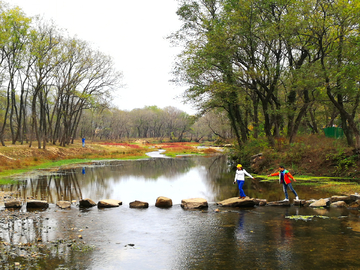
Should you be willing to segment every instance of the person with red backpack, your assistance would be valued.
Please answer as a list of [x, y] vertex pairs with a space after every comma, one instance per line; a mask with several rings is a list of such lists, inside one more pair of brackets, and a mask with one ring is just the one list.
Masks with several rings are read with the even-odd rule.
[[272, 176], [279, 176], [279, 183], [282, 184], [283, 184], [283, 190], [285, 194], [285, 199], [282, 201], [289, 201], [287, 189], [289, 187], [290, 189], [294, 194], [296, 198], [295, 199], [295, 200], [299, 200], [299, 198], [296, 192], [292, 186], [291, 182], [290, 178], [291, 179], [296, 182], [295, 178], [294, 178], [288, 170], [285, 170], [284, 166], [279, 166], [279, 172], [268, 175], [269, 177]]

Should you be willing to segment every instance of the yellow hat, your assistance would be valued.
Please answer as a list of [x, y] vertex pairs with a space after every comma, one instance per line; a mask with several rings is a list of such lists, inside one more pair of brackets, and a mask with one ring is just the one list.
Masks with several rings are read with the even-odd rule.
[[241, 168], [242, 166], [243, 165], [239, 164], [238, 163], [237, 168]]

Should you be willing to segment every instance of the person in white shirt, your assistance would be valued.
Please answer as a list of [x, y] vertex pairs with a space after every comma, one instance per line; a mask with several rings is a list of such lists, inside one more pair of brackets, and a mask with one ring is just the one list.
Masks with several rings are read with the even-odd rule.
[[249, 176], [250, 178], [254, 179], [256, 178], [252, 177], [245, 169], [244, 170], [241, 164], [239, 164], [238, 163], [237, 168], [234, 181], [233, 184], [237, 183], [238, 185], [239, 190], [240, 194], [239, 198], [241, 199], [245, 199], [246, 198], [245, 191], [244, 193], [243, 187], [245, 180], [245, 175]]

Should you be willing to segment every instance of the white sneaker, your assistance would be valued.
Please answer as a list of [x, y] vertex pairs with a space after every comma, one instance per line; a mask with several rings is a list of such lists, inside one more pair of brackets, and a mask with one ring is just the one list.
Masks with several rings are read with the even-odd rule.
[[296, 196], [295, 200], [299, 200], [299, 198], [300, 197]]
[[290, 200], [285, 198], [283, 201], [288, 201]]

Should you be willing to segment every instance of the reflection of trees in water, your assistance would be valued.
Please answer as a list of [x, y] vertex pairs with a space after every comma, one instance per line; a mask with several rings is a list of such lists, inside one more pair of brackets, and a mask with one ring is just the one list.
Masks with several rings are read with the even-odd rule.
[[[332, 219], [320, 219], [307, 222], [288, 220], [285, 216], [298, 214], [297, 211], [301, 212], [301, 208], [290, 207], [286, 208], [263, 207], [261, 211], [239, 209], [224, 213], [218, 213], [210, 212], [206, 214], [192, 213], [193, 220], [191, 230], [186, 225], [178, 230], [179, 248], [172, 269], [313, 269], [317, 268], [326, 269], [358, 269], [360, 264], [357, 259], [359, 237], [354, 232], [345, 233], [347, 222], [336, 217]], [[307, 209], [308, 213], [314, 214], [312, 209]]]
[[24, 190], [24, 198], [30, 197], [47, 200], [49, 202], [54, 203], [60, 200], [66, 200], [70, 201], [72, 200], [81, 198], [81, 190], [78, 179], [78, 175], [73, 171], [75, 170], [71, 170], [64, 174], [42, 176], [36, 180], [30, 179], [28, 182], [29, 187]]
[[[112, 185], [127, 177], [137, 177], [142, 178], [146, 181], [155, 181], [161, 177], [165, 177], [170, 181], [178, 176], [186, 173], [195, 167], [200, 167], [203, 174], [201, 177], [206, 183], [209, 189], [214, 195], [215, 201], [218, 201], [239, 195], [237, 186], [232, 184], [235, 172], [229, 165], [227, 156], [221, 155], [208, 157], [189, 157], [169, 159], [159, 158], [155, 158], [146, 160], [128, 161], [113, 161], [94, 163], [96, 164], [82, 169], [80, 168], [62, 171], [51, 175], [43, 175], [36, 178], [30, 178], [15, 185], [11, 185], [9, 189], [16, 193], [19, 192], [24, 200], [28, 197], [47, 200], [51, 203], [55, 203], [60, 200], [77, 200], [81, 199], [83, 193], [90, 194], [96, 193], [97, 197], [107, 198], [112, 195]], [[277, 200], [283, 197], [283, 193], [281, 187], [276, 183], [262, 183], [257, 180], [253, 180], [247, 177], [244, 186], [247, 196], [258, 198], [267, 198], [273, 200]]]
[[24, 243], [22, 244], [31, 243], [36, 243], [49, 241], [48, 236], [48, 227], [42, 216], [37, 215], [29, 213], [25, 213], [15, 210], [13, 214], [4, 216], [0, 219], [1, 233], [1, 240], [8, 243], [15, 244]]
[[[244, 258], [238, 257], [238, 252], [236, 244], [234, 240], [234, 233], [236, 220], [234, 219], [235, 215], [233, 213], [223, 214], [217, 214], [213, 213], [203, 214], [199, 212], [193, 212], [183, 220], [184, 226], [179, 228], [177, 232], [178, 236], [178, 246], [177, 255], [173, 262], [171, 269], [238, 269], [243, 268], [248, 269], [247, 265], [240, 262], [244, 260]], [[188, 227], [187, 218], [191, 218], [191, 229]]]
[[[96, 163], [83, 169], [79, 168], [75, 169], [61, 171], [55, 174], [31, 177], [14, 185], [7, 186], [6, 190], [12, 191], [24, 200], [30, 197], [37, 199], [43, 199], [55, 204], [58, 200], [78, 200], [82, 198], [83, 194], [97, 198], [106, 199], [113, 195], [113, 185], [129, 177], [141, 178], [146, 181], [157, 181], [161, 176], [170, 181], [178, 176], [186, 173], [195, 167], [200, 167], [201, 180], [206, 182], [207, 188], [213, 195], [215, 201], [219, 201], [232, 197], [238, 196], [238, 190], [237, 186], [232, 184], [234, 179], [235, 169], [229, 166], [228, 159], [226, 155], [218, 155], [209, 157], [187, 157], [170, 159], [160, 158], [154, 158], [145, 160], [129, 161], [106, 161]], [[282, 199], [284, 195], [281, 186], [275, 181], [271, 183], [267, 182], [262, 182], [246, 177], [244, 188], [247, 196], [255, 198], [263, 198], [272, 201]], [[318, 194], [310, 193], [311, 189], [306, 186], [294, 186], [301, 198], [316, 198]]]
[[[233, 185], [233, 182], [235, 174], [235, 169], [230, 166], [228, 157], [225, 155], [218, 155], [218, 156], [207, 158], [200, 158], [197, 160], [197, 164], [205, 167], [204, 173], [205, 171], [204, 179], [206, 179], [210, 189], [214, 195], [215, 201], [219, 201], [232, 197], [240, 196], [237, 185]], [[261, 198], [263, 197], [262, 193], [267, 191], [273, 184], [269, 185], [265, 185], [261, 184], [258, 180], [253, 180], [247, 176], [246, 178], [244, 188], [246, 191], [246, 195], [255, 198]], [[278, 193], [278, 189], [276, 192]]]
[[214, 194], [215, 201], [219, 201], [228, 198], [236, 196], [234, 192], [236, 192], [235, 186], [232, 184], [234, 176], [234, 172], [232, 172], [230, 167], [228, 163], [228, 157], [224, 155], [219, 155], [214, 157], [208, 158], [199, 159], [199, 164], [206, 168], [204, 177], [207, 181], [209, 188]]
[[[232, 197], [240, 196], [237, 185], [232, 185], [235, 174], [235, 168], [233, 168], [229, 165], [227, 156], [223, 155], [209, 158], [200, 158], [197, 160], [197, 164], [205, 167], [204, 173], [205, 171], [204, 179], [206, 179], [210, 189], [214, 195], [215, 201], [220, 201]], [[244, 188], [246, 195], [252, 198], [261, 198], [266, 199], [269, 201], [276, 201], [284, 198], [284, 195], [282, 187], [275, 178], [273, 182], [261, 182], [258, 177], [254, 180], [246, 176], [245, 181]], [[303, 186], [293, 183], [295, 189], [301, 198], [319, 198], [332, 196], [330, 194], [323, 192], [325, 191], [314, 190], [307, 186]], [[252, 174], [251, 170], [246, 170], [251, 174]]]
[[115, 178], [123, 176], [134, 176], [143, 177], [152, 180], [156, 180], [160, 177], [165, 177], [170, 179], [175, 177], [180, 174], [188, 172], [192, 167], [196, 166], [195, 160], [192, 158], [176, 158], [172, 159], [168, 158], [152, 158], [154, 159], [131, 161], [126, 161], [110, 162], [104, 165], [110, 168], [100, 172], [103, 178]]
[[18, 269], [13, 267], [15, 263], [20, 263], [19, 269], [40, 269], [40, 264], [42, 270], [45, 264], [47, 269], [55, 269], [60, 265], [70, 267], [65, 269], [81, 269], [75, 266], [84, 266], [84, 270], [89, 263], [87, 260], [80, 260], [81, 253], [75, 251], [76, 249], [89, 248], [82, 243], [70, 239], [69, 235], [63, 239], [53, 239], [49, 231], [54, 230], [50, 220], [44, 217], [41, 213], [31, 212], [25, 213], [16, 209], [15, 211], [2, 211], [0, 214], [0, 255], [1, 269]]
[[[100, 162], [101, 165], [86, 167], [84, 171], [81, 169], [73, 169], [61, 171], [55, 174], [35, 176], [8, 186], [3, 187], [3, 190], [12, 191], [24, 201], [30, 198], [46, 200], [51, 203], [55, 203], [60, 200], [78, 200], [82, 198], [82, 189], [87, 189], [94, 190], [101, 194], [105, 198], [111, 194], [111, 188], [112, 182], [117, 182], [121, 180], [121, 177], [128, 176], [142, 177], [155, 181], [160, 177], [164, 176], [169, 179], [173, 178], [188, 171], [197, 164], [193, 158], [181, 158], [171, 159], [155, 158], [155, 159], [132, 161]], [[113, 181], [108, 181], [110, 179]]]
[[43, 175], [32, 178], [27, 179], [8, 186], [8, 191], [13, 191], [16, 195], [18, 197], [24, 201], [31, 199], [37, 199], [46, 200], [51, 203], [55, 203], [60, 200], [67, 200], [69, 201], [81, 198], [81, 188], [78, 180], [78, 176], [73, 170], [69, 170], [66, 174], [59, 174]]
[[93, 197], [109, 198], [113, 194], [112, 185], [128, 178], [138, 178], [147, 181], [157, 181], [160, 177], [164, 177], [168, 180], [174, 179], [179, 175], [188, 172], [191, 168], [196, 166], [196, 162], [190, 158], [177, 158], [173, 159], [155, 158], [154, 159], [131, 161], [120, 161], [103, 163], [102, 166], [94, 166], [86, 168], [86, 176], [82, 177], [83, 194], [92, 194]]

